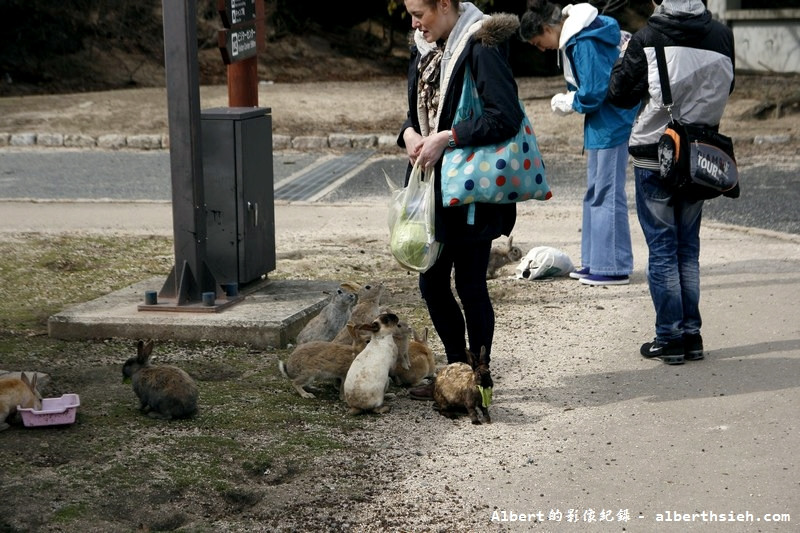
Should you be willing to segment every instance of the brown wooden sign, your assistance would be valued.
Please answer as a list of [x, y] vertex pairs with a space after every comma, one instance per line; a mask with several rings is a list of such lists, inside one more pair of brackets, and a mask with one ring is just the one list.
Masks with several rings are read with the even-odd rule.
[[250, 22], [256, 19], [256, 0], [217, 0], [217, 8], [225, 28], [231, 28], [239, 24]]
[[218, 37], [218, 45], [220, 49], [224, 63], [229, 64], [255, 56], [257, 53], [257, 39], [256, 24], [254, 20], [249, 23], [237, 25], [237, 28], [219, 30]]

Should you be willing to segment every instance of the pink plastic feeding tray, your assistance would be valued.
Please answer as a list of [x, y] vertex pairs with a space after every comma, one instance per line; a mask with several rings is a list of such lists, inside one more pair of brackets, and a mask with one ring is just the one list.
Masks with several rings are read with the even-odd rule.
[[24, 426], [28, 427], [71, 424], [75, 422], [76, 412], [80, 402], [78, 394], [65, 394], [58, 398], [48, 398], [42, 399], [42, 406], [41, 410], [36, 410], [32, 408], [19, 408], [17, 409], [21, 414]]

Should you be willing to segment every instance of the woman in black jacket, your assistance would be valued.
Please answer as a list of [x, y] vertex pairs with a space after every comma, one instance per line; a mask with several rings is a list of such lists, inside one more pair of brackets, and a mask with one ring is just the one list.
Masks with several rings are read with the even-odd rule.
[[[411, 59], [408, 76], [409, 112], [398, 139], [398, 145], [406, 149], [409, 157], [409, 173], [414, 162], [435, 168], [436, 192], [435, 237], [442, 245], [441, 255], [433, 267], [420, 275], [419, 285], [433, 324], [443, 344], [448, 363], [466, 361], [465, 349], [478, 354], [483, 346], [489, 358], [494, 331], [494, 312], [488, 293], [486, 274], [492, 240], [511, 233], [516, 219], [515, 204], [473, 204], [469, 206], [442, 206], [440, 178], [441, 160], [445, 147], [489, 145], [508, 139], [518, 132], [523, 119], [516, 86], [507, 58], [508, 39], [517, 33], [519, 22], [515, 15], [486, 16], [472, 4], [455, 0], [406, 0], [405, 5], [414, 27]], [[454, 116], [461, 94], [466, 65], [470, 67], [484, 110], [483, 114], [453, 126]], [[426, 399], [431, 398], [432, 386], [412, 389], [411, 397]], [[451, 272], [454, 272], [455, 286], [464, 313], [451, 290]]]

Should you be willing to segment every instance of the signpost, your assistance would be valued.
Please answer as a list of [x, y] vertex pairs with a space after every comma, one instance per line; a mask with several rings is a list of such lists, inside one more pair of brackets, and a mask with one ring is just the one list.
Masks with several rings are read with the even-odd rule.
[[227, 65], [228, 81], [229, 107], [254, 107], [258, 105], [257, 53], [263, 49], [263, 1], [249, 0], [217, 0], [217, 6], [224, 28], [218, 33], [218, 43], [224, 63]]
[[218, 0], [218, 10], [223, 21], [224, 27], [229, 28], [238, 24], [256, 20], [256, 4], [255, 0]]
[[224, 29], [219, 31], [218, 38], [219, 47], [225, 64], [230, 65], [236, 62], [252, 57], [256, 56], [257, 52], [256, 28], [255, 21], [239, 25], [234, 29]]

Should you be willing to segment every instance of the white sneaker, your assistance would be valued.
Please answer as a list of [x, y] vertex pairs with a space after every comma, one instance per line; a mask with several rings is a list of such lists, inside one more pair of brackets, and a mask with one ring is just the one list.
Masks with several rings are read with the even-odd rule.
[[587, 285], [596, 286], [619, 285], [625, 285], [629, 284], [630, 280], [629, 276], [607, 276], [592, 274], [590, 274], [580, 278], [580, 282]]

